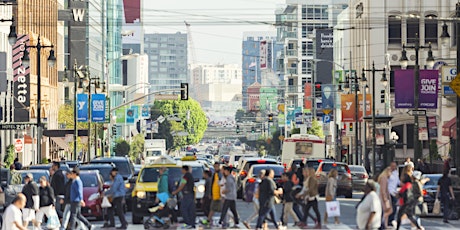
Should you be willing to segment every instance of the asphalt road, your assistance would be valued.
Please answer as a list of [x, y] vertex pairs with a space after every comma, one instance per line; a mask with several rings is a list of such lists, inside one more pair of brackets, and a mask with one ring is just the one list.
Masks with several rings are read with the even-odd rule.
[[[355, 207], [363, 195], [362, 193], [354, 193], [352, 199], [338, 198], [341, 205], [341, 218], [340, 216], [341, 225], [330, 224], [334, 221], [331, 217], [329, 221], [331, 223], [327, 225], [323, 225], [323, 229], [356, 229], [356, 212]], [[434, 218], [422, 218], [422, 225], [427, 229], [439, 230], [444, 229], [460, 229], [460, 221], [452, 221], [448, 224], [443, 223], [441, 218]], [[253, 211], [253, 207], [251, 203], [247, 203], [242, 201], [237, 201], [237, 209], [240, 219], [245, 219], [251, 215]], [[321, 198], [319, 205], [321, 215], [323, 216], [325, 208], [324, 198]], [[139, 230], [143, 229], [143, 225], [134, 225], [130, 224], [128, 229], [133, 230]], [[96, 227], [96, 229], [100, 229], [104, 222], [100, 221], [91, 221]], [[277, 218], [281, 213], [281, 204], [276, 206]], [[292, 227], [293, 220], [289, 220], [290, 224], [288, 229], [300, 229], [296, 227]], [[131, 213], [126, 213], [127, 221], [131, 223]], [[410, 225], [404, 225], [399, 229], [410, 229]], [[170, 229], [181, 229], [180, 225], [175, 226], [171, 226]], [[240, 228], [245, 229], [241, 220]], [[255, 223], [254, 221], [250, 227], [255, 228]], [[310, 226], [314, 225], [313, 224], [310, 219]], [[203, 216], [198, 216], [197, 221]], [[274, 228], [272, 224], [269, 228]], [[197, 229], [201, 229], [200, 228], [197, 224]], [[119, 225], [117, 217], [117, 226]]]

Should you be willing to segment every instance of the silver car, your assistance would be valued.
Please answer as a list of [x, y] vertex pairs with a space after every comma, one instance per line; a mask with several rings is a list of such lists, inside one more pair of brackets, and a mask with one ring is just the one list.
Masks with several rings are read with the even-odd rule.
[[369, 177], [369, 176], [366, 170], [363, 166], [359, 165], [351, 165], [347, 166], [349, 167], [352, 177], [352, 182], [353, 190], [362, 191], [364, 188], [365, 184], [366, 184]]
[[[24, 186], [24, 178], [26, 174], [31, 173], [33, 176], [34, 181], [38, 184], [40, 177], [45, 176], [48, 181], [50, 176], [48, 170], [39, 170], [33, 169], [35, 170], [19, 170], [15, 172], [20, 174], [21, 181], [14, 181], [10, 178], [9, 182], [10, 182], [6, 187], [4, 191], [5, 196], [5, 200], [4, 207], [7, 207], [12, 201], [18, 193], [22, 192], [22, 190]], [[10, 176], [13, 177], [13, 175]]]

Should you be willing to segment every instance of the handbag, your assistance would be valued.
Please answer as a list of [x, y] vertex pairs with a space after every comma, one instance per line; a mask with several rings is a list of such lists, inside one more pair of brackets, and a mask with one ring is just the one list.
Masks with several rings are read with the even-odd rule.
[[325, 198], [326, 201], [333, 201], [333, 199], [331, 195], [327, 195]]
[[274, 197], [275, 201], [275, 204], [280, 204], [282, 201], [280, 197], [279, 199], [279, 197], [275, 195]]
[[59, 218], [54, 208], [52, 212], [48, 218], [47, 223], [46, 225], [47, 229], [58, 229], [60, 227], [60, 223]]
[[441, 205], [439, 199], [436, 199], [434, 203], [434, 204], [433, 208], [432, 213], [436, 215], [439, 215], [441, 211]]
[[102, 200], [101, 207], [102, 208], [108, 208], [112, 207], [111, 203], [110, 203], [108, 198], [106, 197], [108, 196], [104, 196]]
[[340, 206], [339, 201], [329, 201], [327, 202], [326, 203], [326, 211], [328, 216], [331, 217], [339, 217], [340, 215]]

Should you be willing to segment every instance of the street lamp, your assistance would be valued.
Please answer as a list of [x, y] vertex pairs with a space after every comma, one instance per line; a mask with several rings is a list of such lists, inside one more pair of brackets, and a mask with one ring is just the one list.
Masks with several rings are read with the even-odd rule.
[[47, 58], [49, 66], [53, 67], [56, 61], [56, 58], [54, 54], [53, 45], [42, 45], [41, 42], [40, 36], [38, 36], [37, 45], [33, 46], [27, 45], [25, 47], [24, 54], [22, 60], [23, 65], [28, 67], [30, 63], [30, 59], [29, 55], [28, 48], [33, 48], [37, 49], [36, 55], [37, 81], [37, 138], [37, 152], [38, 162], [40, 162], [41, 152], [42, 126], [41, 121], [41, 52], [43, 48], [50, 48], [48, 59]]
[[[375, 64], [373, 61], [372, 68], [372, 69], [367, 70], [363, 68], [362, 71], [363, 77], [365, 74], [365, 72], [371, 72], [372, 74], [372, 162], [372, 166], [371, 170], [374, 176], [375, 175], [376, 175], [376, 131], [376, 121], [375, 100], [376, 94], [375, 90], [376, 82], [375, 78], [376, 72], [383, 72], [382, 77], [380, 81], [383, 85], [385, 89], [386, 88], [388, 83], [388, 80], [386, 76], [386, 69], [384, 68], [380, 69], [380, 70], [375, 68]], [[365, 156], [366, 161], [365, 161], [367, 166], [368, 164], [369, 157], [366, 153], [366, 158]]]
[[[434, 59], [432, 54], [432, 50], [431, 43], [427, 46], [421, 46], [420, 43], [418, 34], [416, 34], [415, 43], [413, 46], [406, 46], [404, 43], [401, 55], [400, 62], [401, 66], [404, 70], [408, 65], [408, 60], [406, 50], [406, 48], [415, 50], [415, 68], [414, 101], [414, 110], [418, 110], [419, 104], [420, 67], [419, 62], [419, 49], [428, 49], [428, 56], [426, 60], [426, 64], [428, 68], [432, 68], [434, 64]], [[419, 126], [418, 115], [416, 112], [414, 115], [414, 159], [419, 159], [422, 157], [422, 153], [419, 149]]]

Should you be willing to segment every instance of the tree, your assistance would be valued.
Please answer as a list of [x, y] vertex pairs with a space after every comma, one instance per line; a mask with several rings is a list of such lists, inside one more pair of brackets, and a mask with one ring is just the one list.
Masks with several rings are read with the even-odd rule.
[[8, 169], [10, 165], [13, 164], [15, 156], [14, 145], [9, 145], [8, 147], [7, 145], [6, 155], [5, 153], [4, 160], [4, 164]]
[[115, 156], [125, 156], [129, 154], [130, 150], [130, 145], [125, 140], [120, 138], [116, 140], [116, 143], [114, 147]]
[[[65, 129], [72, 130], [74, 130], [74, 108], [73, 104], [64, 104], [59, 107], [58, 114], [58, 123], [61, 124], [65, 125]], [[77, 122], [77, 127], [79, 130], [82, 129], [87, 129], [88, 127], [88, 123], [86, 122]], [[79, 137], [78, 137], [77, 142], [77, 149], [82, 149], [86, 148], [87, 149], [88, 144], [82, 144]], [[72, 153], [73, 151], [74, 146], [72, 143], [69, 147], [71, 151]], [[101, 130], [101, 128], [98, 129]]]
[[312, 127], [307, 130], [307, 134], [315, 135], [321, 138], [324, 138], [323, 130], [321, 125], [320, 122], [315, 119], [313, 119], [312, 123]]
[[133, 162], [137, 158], [143, 153], [144, 149], [145, 138], [143, 134], [136, 134], [138, 135], [134, 136], [130, 146], [129, 156]]
[[[166, 118], [170, 118], [175, 116], [181, 120], [179, 122], [166, 119], [164, 122], [159, 125], [159, 133], [153, 136], [157, 139], [167, 139], [167, 149], [173, 148], [174, 149], [188, 145], [198, 143], [202, 138], [207, 127], [207, 118], [199, 103], [192, 99], [190, 99], [185, 101], [179, 100], [157, 101], [152, 108], [151, 118], [158, 119], [160, 115]], [[189, 135], [182, 136], [176, 134], [182, 133], [184, 132]], [[189, 118], [187, 115], [189, 110]]]

